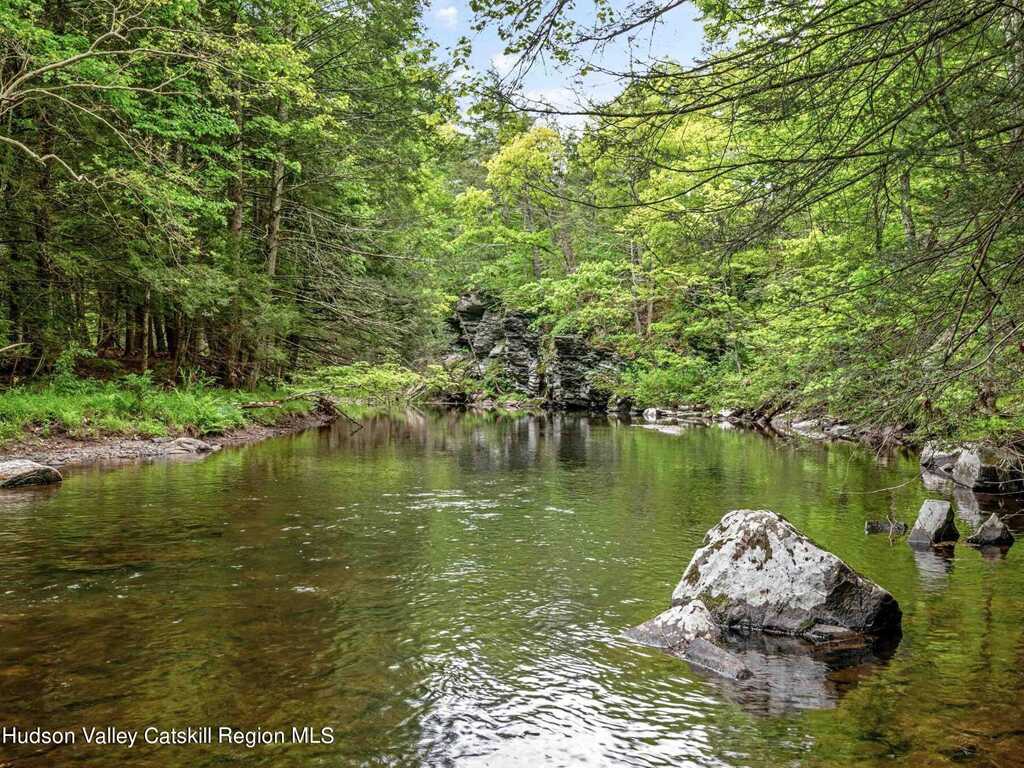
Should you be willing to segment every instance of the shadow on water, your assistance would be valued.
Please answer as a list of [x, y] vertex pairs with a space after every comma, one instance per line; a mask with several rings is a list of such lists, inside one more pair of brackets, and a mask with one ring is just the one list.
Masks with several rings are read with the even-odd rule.
[[[72, 470], [59, 491], [0, 498], [0, 722], [25, 727], [232, 725], [241, 728], [334, 727], [333, 744], [245, 747], [198, 745], [173, 749], [142, 745], [119, 752], [82, 744], [50, 750], [2, 747], [0, 762], [21, 766], [125, 765], [150, 767], [373, 765], [413, 766], [626, 765], [770, 766], [945, 765], [968, 754], [974, 765], [1019, 766], [1024, 748], [1024, 576], [1017, 546], [992, 559], [959, 543], [949, 554], [914, 552], [903, 541], [863, 535], [864, 521], [892, 517], [911, 524], [923, 499], [953, 494], [921, 486], [913, 458], [895, 455], [882, 462], [851, 446], [801, 446], [738, 430], [692, 428], [671, 435], [593, 416], [411, 412], [365, 417], [364, 429], [351, 433], [347, 424], [220, 453], [194, 464], [154, 463], [110, 471]], [[905, 614], [899, 648], [848, 655], [795, 653], [779, 639], [751, 638], [743, 651], [764, 670], [748, 688], [731, 690], [676, 658], [623, 641], [621, 632], [660, 611], [705, 532], [730, 508], [770, 508], [896, 596]], [[958, 525], [969, 535], [966, 501]]]

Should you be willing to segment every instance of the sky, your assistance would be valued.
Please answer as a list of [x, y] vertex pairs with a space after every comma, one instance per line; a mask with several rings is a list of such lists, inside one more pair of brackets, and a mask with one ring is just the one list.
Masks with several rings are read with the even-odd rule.
[[[695, 7], [687, 3], [668, 13], [660, 24], [646, 27], [631, 40], [623, 38], [593, 57], [594, 64], [616, 71], [628, 70], [631, 54], [634, 59], [670, 59], [683, 64], [691, 62], [701, 54], [702, 32]], [[428, 35], [440, 46], [441, 52], [452, 47], [463, 36], [468, 36], [474, 45], [470, 65], [480, 73], [493, 66], [503, 76], [515, 66], [516, 56], [504, 54], [502, 42], [492, 28], [477, 33], [471, 29], [472, 13], [466, 0], [431, 0], [424, 13], [424, 21]], [[575, 81], [575, 71], [559, 68], [549, 61], [537, 63], [524, 80], [524, 91], [527, 98], [570, 111], [579, 105], [578, 93], [591, 100], [611, 99], [621, 90], [622, 84], [610, 76], [599, 73], [588, 75], [581, 84]], [[563, 127], [579, 128], [584, 118], [567, 116], [558, 120]], [[593, 6], [583, 0], [574, 15], [578, 19], [586, 19]], [[623, 0], [613, 0], [616, 7], [624, 6]]]

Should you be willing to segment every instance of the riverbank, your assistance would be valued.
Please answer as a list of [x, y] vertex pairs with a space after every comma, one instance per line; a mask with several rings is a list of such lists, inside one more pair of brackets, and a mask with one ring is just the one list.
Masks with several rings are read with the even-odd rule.
[[168, 444], [177, 437], [197, 437], [214, 447], [245, 444], [330, 423], [339, 415], [316, 399], [286, 399], [290, 393], [280, 390], [242, 391], [200, 387], [165, 389], [139, 377], [112, 382], [85, 380], [54, 382], [41, 386], [16, 388], [0, 393], [0, 458], [25, 458], [52, 466], [129, 461], [167, 455]]
[[[93, 439], [78, 439], [65, 436], [31, 437], [6, 443], [0, 447], [0, 460], [22, 458], [58, 468], [80, 465], [127, 462], [168, 456], [167, 448], [173, 437], [142, 438], [117, 435], [110, 435]], [[313, 412], [305, 414], [283, 414], [277, 422], [270, 424], [252, 424], [217, 435], [204, 435], [202, 441], [215, 448], [244, 445], [294, 433], [332, 423], [338, 417], [324, 412]]]

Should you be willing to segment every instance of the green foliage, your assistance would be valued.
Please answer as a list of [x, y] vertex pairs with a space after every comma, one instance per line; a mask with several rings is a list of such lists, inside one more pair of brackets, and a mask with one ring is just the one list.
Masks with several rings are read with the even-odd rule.
[[195, 386], [169, 390], [158, 386], [147, 375], [131, 375], [119, 380], [103, 382], [80, 378], [72, 388], [65, 379], [59, 377], [48, 384], [16, 387], [0, 393], [0, 442], [15, 439], [28, 433], [47, 434], [66, 434], [77, 439], [116, 435], [152, 436], [178, 434], [204, 435], [216, 434], [244, 426], [252, 419], [271, 421], [281, 417], [283, 410], [306, 411], [312, 406], [306, 401], [293, 401], [286, 408], [249, 411], [239, 408], [241, 403], [253, 400], [273, 400], [285, 396], [288, 392], [267, 390], [245, 393]]
[[321, 362], [393, 354], [412, 360], [433, 316], [419, 255], [426, 246], [412, 222], [427, 214], [419, 189], [443, 143], [443, 125], [454, 104], [418, 23], [421, 6], [406, 0], [340, 5], [319, 0], [283, 0], [266, 5], [217, 0], [118, 3], [114, 13], [78, 13], [63, 5], [13, 0], [0, 12], [0, 259], [0, 348], [15, 340], [29, 343], [0, 361], [0, 372], [20, 377], [69, 370], [77, 349], [123, 360], [140, 370], [164, 362], [173, 381], [183, 369], [201, 369], [223, 383], [252, 385]]
[[712, 398], [712, 372], [706, 361], [663, 351], [655, 354], [653, 360], [636, 364], [624, 372], [616, 388], [618, 395], [632, 397], [636, 405], [643, 408], [655, 406], [676, 406], [695, 403], [708, 403]]
[[425, 380], [423, 375], [394, 363], [374, 365], [364, 362], [359, 362], [345, 366], [328, 366], [302, 378], [299, 383], [301, 387], [325, 390], [345, 401], [374, 405], [389, 405], [408, 401], [425, 390]]

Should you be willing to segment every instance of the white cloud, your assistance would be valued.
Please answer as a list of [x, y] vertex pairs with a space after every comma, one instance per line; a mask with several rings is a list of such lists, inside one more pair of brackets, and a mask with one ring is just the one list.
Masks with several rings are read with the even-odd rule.
[[517, 56], [512, 54], [498, 53], [491, 57], [491, 63], [498, 74], [504, 76], [511, 72], [518, 60]]
[[442, 25], [450, 29], [455, 28], [458, 22], [458, 8], [454, 5], [449, 4], [445, 5], [441, 5], [434, 9], [434, 15]]

